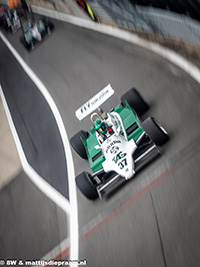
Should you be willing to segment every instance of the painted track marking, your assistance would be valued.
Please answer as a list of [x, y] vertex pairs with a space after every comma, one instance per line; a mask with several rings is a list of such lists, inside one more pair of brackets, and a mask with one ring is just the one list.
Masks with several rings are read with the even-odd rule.
[[9, 122], [19, 153], [23, 168], [29, 177], [39, 188], [43, 192], [53, 201], [60, 207], [69, 214], [70, 211], [70, 259], [78, 259], [78, 225], [77, 202], [74, 166], [70, 147], [69, 142], [65, 128], [61, 116], [57, 107], [53, 99], [44, 85], [28, 65], [27, 65], [19, 54], [0, 31], [0, 37], [24, 70], [30, 78], [35, 84], [42, 94], [47, 102], [54, 116], [60, 133], [64, 148], [66, 160], [68, 176], [69, 191], [69, 195], [70, 203], [58, 192], [54, 188], [50, 187], [46, 181], [42, 181], [42, 179], [27, 162], [26, 158], [24, 153], [18, 136], [10, 113], [1, 87], [1, 95]]
[[[74, 25], [98, 32], [118, 38], [129, 42], [136, 45], [140, 46], [153, 52], [165, 58], [182, 69], [192, 77], [200, 84], [200, 70], [193, 64], [178, 54], [169, 49], [164, 48], [157, 44], [144, 40], [133, 33], [129, 33], [123, 30], [104, 25], [100, 25], [96, 23], [92, 22], [69, 15], [60, 13], [55, 11], [48, 10], [44, 8], [33, 7], [33, 11], [39, 14], [45, 15], [50, 17], [56, 19], [70, 23]], [[77, 209], [77, 203], [75, 187], [75, 182], [74, 184], [74, 192], [70, 198], [74, 200], [74, 206], [76, 215], [74, 215], [75, 221], [78, 230]], [[69, 161], [73, 164], [70, 147], [69, 149], [70, 152]], [[78, 241], [78, 234], [74, 236]], [[74, 166], [73, 168], [73, 179], [74, 177]], [[72, 233], [70, 229], [70, 237]], [[69, 164], [68, 166], [68, 172], [69, 170]], [[71, 224], [73, 222], [70, 222], [70, 226]], [[77, 256], [73, 258], [78, 258]]]

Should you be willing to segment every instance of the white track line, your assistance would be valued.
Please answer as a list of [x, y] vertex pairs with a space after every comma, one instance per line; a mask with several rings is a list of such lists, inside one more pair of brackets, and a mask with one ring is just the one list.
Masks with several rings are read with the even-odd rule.
[[96, 23], [85, 19], [74, 17], [76, 16], [69, 15], [39, 7], [33, 5], [32, 8], [33, 12], [53, 18], [62, 21], [81, 27], [98, 32], [118, 38], [139, 46], [151, 51], [164, 58], [182, 69], [192, 77], [200, 84], [200, 69], [189, 61], [177, 53], [169, 49], [165, 48], [158, 44], [145, 40], [141, 38], [137, 35], [114, 27]]
[[69, 209], [69, 202], [58, 192], [54, 189], [50, 187], [47, 182], [43, 181], [39, 176], [28, 163], [25, 156], [21, 145], [18, 137], [7, 105], [1, 87], [1, 96], [7, 112], [12, 131], [13, 131], [17, 147], [19, 150], [20, 159], [21, 159], [23, 167], [32, 181], [52, 200], [59, 206], [67, 212], [70, 213], [70, 259], [74, 260], [78, 260], [78, 253], [79, 249], [78, 240], [78, 224], [77, 201], [74, 166], [70, 147], [66, 131], [61, 116], [55, 103], [53, 99], [44, 85], [30, 68], [24, 61], [18, 53], [14, 48], [8, 41], [0, 30], [0, 37], [15, 57], [24, 70], [30, 78], [36, 85], [45, 98], [51, 109], [57, 123], [58, 128], [60, 132], [64, 148], [66, 160], [68, 175], [69, 193], [70, 205]]
[[30, 165], [27, 160], [25, 155], [19, 138], [11, 116], [9, 108], [2, 89], [1, 84], [0, 87], [0, 94], [2, 101], [11, 130], [13, 136], [17, 147], [18, 152], [22, 165], [23, 168], [25, 172], [28, 176], [39, 189], [61, 208], [70, 215], [70, 208], [69, 201], [64, 197], [48, 183], [40, 176], [38, 174]]
[[49, 260], [57, 258], [55, 257], [61, 254], [64, 250], [70, 246], [70, 238], [68, 237], [62, 241], [59, 245], [54, 248], [41, 258], [42, 259]]
[[[98, 24], [84, 19], [79, 18], [69, 15], [57, 12], [34, 6], [32, 6], [33, 12], [50, 17], [56, 19], [70, 23], [74, 25], [98, 32], [118, 38], [129, 42], [136, 45], [140, 46], [153, 52], [165, 58], [185, 71], [199, 83], [200, 83], [200, 70], [193, 64], [180, 55], [169, 49], [167, 49], [159, 45], [152, 42], [147, 41], [139, 37], [135, 34], [127, 32], [127, 31], [116, 28], [110, 26]], [[74, 243], [72, 244], [70, 258], [73, 259], [78, 259], [78, 227], [77, 208], [77, 202], [75, 184], [74, 182], [71, 185], [73, 189], [71, 192], [72, 195], [70, 196], [71, 204], [74, 203], [71, 209], [75, 209], [73, 217], [75, 219], [70, 221], [70, 225], [75, 222], [75, 227], [77, 231], [72, 232], [72, 226], [70, 229], [70, 236], [74, 236]], [[73, 177], [73, 181], [74, 181], [74, 169], [72, 157], [70, 147], [67, 139], [67, 145], [66, 149], [69, 149], [70, 153], [67, 159], [67, 163], [69, 159], [68, 168], [68, 172], [70, 164], [73, 166], [72, 173], [67, 177]], [[77, 251], [72, 251], [72, 248], [75, 248], [77, 245]]]

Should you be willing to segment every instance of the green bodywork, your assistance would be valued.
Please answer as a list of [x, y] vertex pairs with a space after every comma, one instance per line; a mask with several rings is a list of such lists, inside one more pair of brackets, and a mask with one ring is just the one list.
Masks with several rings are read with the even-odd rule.
[[[126, 106], [124, 106], [120, 105], [120, 104], [110, 111], [109, 113], [112, 117], [112, 113], [114, 112], [118, 113], [121, 119], [122, 123], [126, 133], [126, 137], [125, 137], [128, 141], [132, 138], [135, 142], [138, 139], [143, 132], [143, 130], [137, 117], [128, 103], [126, 101]], [[101, 149], [95, 149], [95, 145], [99, 145], [98, 141], [96, 137], [96, 131], [91, 126], [90, 131], [88, 138], [81, 138], [82, 141], [86, 149], [87, 154], [88, 156], [88, 160], [91, 168], [93, 172], [95, 172], [101, 169], [102, 169], [102, 163], [104, 162], [104, 158], [103, 151], [101, 155], [94, 160], [92, 158], [100, 152], [101, 152]], [[137, 129], [132, 132], [128, 135], [126, 131], [133, 123], [137, 123]], [[116, 129], [120, 126], [119, 125], [117, 121], [112, 121]], [[124, 131], [120, 131], [120, 135], [124, 135]]]

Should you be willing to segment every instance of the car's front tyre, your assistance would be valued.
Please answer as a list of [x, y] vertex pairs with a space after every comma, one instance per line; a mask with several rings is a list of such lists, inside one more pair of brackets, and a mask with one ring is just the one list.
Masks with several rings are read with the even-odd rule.
[[76, 183], [79, 189], [85, 197], [91, 200], [97, 199], [98, 195], [97, 191], [91, 180], [91, 175], [87, 172], [83, 172], [77, 176], [75, 180], [76, 180]]
[[88, 136], [88, 132], [81, 130], [70, 139], [70, 143], [73, 148], [76, 152], [81, 158], [86, 159], [88, 158], [86, 150], [81, 139], [81, 137], [83, 138], [87, 138]]
[[131, 89], [121, 96], [121, 101], [122, 105], [126, 106], [126, 100], [130, 106], [133, 110], [134, 109], [139, 116], [143, 115], [149, 108], [149, 106], [138, 91], [137, 89], [133, 88], [131, 88]]
[[157, 122], [155, 118], [151, 117], [150, 117], [146, 119], [142, 124], [143, 129], [156, 145], [161, 146], [165, 144], [169, 139], [169, 136], [166, 130]]

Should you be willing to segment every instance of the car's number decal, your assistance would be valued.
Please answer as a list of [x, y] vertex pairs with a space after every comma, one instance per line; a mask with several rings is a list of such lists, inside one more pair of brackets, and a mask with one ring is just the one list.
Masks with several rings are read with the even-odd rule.
[[119, 161], [118, 166], [121, 168], [119, 169], [123, 169], [127, 164], [127, 159], [126, 158], [124, 159], [120, 162]]

